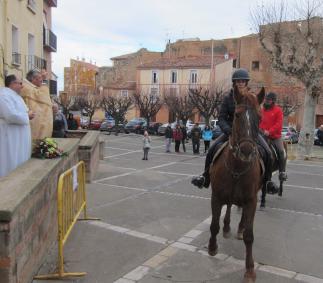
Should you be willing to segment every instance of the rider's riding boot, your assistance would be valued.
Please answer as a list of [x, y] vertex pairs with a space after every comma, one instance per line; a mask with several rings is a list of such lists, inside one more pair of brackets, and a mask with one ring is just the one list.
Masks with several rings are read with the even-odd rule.
[[196, 176], [192, 178], [191, 182], [192, 184], [200, 189], [202, 189], [205, 181], [205, 177], [202, 175], [198, 175], [200, 176]]
[[202, 187], [208, 188], [210, 183], [210, 178], [208, 172], [204, 172], [202, 175], [198, 176], [192, 178], [191, 183], [195, 186], [196, 186], [201, 189], [204, 188]]

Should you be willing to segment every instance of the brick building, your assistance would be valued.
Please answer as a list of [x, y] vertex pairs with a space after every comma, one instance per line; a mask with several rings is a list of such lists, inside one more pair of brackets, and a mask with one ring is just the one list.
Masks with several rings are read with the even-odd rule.
[[97, 76], [99, 68], [95, 65], [91, 63], [85, 62], [85, 60], [78, 60], [70, 59], [70, 67], [64, 67], [64, 92], [72, 96], [93, 95], [97, 93]]

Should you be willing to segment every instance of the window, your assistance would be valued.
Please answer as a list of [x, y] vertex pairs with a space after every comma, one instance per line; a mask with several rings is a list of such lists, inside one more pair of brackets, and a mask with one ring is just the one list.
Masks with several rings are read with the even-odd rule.
[[237, 59], [233, 59], [233, 66], [231, 67], [236, 68], [237, 66]]
[[259, 65], [260, 67], [259, 61], [252, 61], [252, 71], [259, 71]]
[[36, 13], [36, 0], [28, 0], [27, 3], [27, 7], [34, 13]]
[[158, 96], [158, 88], [156, 87], [151, 87], [150, 94], [150, 95], [155, 97]]
[[15, 65], [20, 65], [21, 63], [21, 54], [19, 54], [19, 33], [18, 28], [12, 25], [12, 64]]
[[176, 82], [177, 84], [177, 71], [176, 70], [172, 70], [171, 73], [171, 83], [175, 84]]
[[121, 96], [124, 97], [128, 97], [128, 90], [121, 90]]
[[193, 84], [197, 84], [197, 71], [195, 70], [191, 70], [190, 75], [190, 83]]
[[157, 84], [158, 82], [158, 72], [156, 71], [152, 71], [152, 82], [153, 84]]
[[28, 34], [28, 55], [32, 55], [31, 56], [35, 55], [35, 38], [32, 34]]

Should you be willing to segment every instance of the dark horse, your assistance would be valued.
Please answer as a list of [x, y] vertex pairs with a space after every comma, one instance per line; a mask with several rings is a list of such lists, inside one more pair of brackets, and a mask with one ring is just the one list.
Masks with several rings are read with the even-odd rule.
[[239, 239], [243, 238], [246, 248], [246, 270], [244, 278], [246, 282], [254, 282], [256, 277], [254, 269], [254, 262], [252, 254], [252, 246], [254, 238], [253, 233], [253, 225], [257, 202], [257, 193], [262, 186], [262, 170], [257, 145], [258, 128], [260, 116], [260, 104], [264, 101], [265, 91], [263, 87], [259, 94], [255, 95], [249, 92], [247, 88], [239, 90], [236, 86], [234, 92], [235, 105], [236, 104], [232, 129], [232, 134], [229, 138], [228, 143], [210, 168], [210, 173], [212, 192], [211, 204], [212, 210], [212, 220], [210, 228], [211, 234], [209, 242], [208, 251], [209, 255], [213, 256], [217, 253], [218, 247], [216, 237], [220, 228], [219, 223], [222, 206], [226, 204], [227, 208], [224, 220], [223, 235], [226, 239], [230, 233], [230, 216], [232, 203], [242, 208], [242, 216], [240, 221], [237, 235]]

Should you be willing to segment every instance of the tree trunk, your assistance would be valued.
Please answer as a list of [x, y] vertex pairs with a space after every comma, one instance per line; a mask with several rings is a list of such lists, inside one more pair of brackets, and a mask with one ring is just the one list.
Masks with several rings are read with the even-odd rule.
[[303, 125], [300, 133], [298, 147], [298, 153], [300, 157], [305, 158], [310, 156], [311, 154], [312, 149], [314, 141], [315, 118], [316, 100], [316, 98], [312, 96], [308, 89], [306, 91], [304, 103]]

